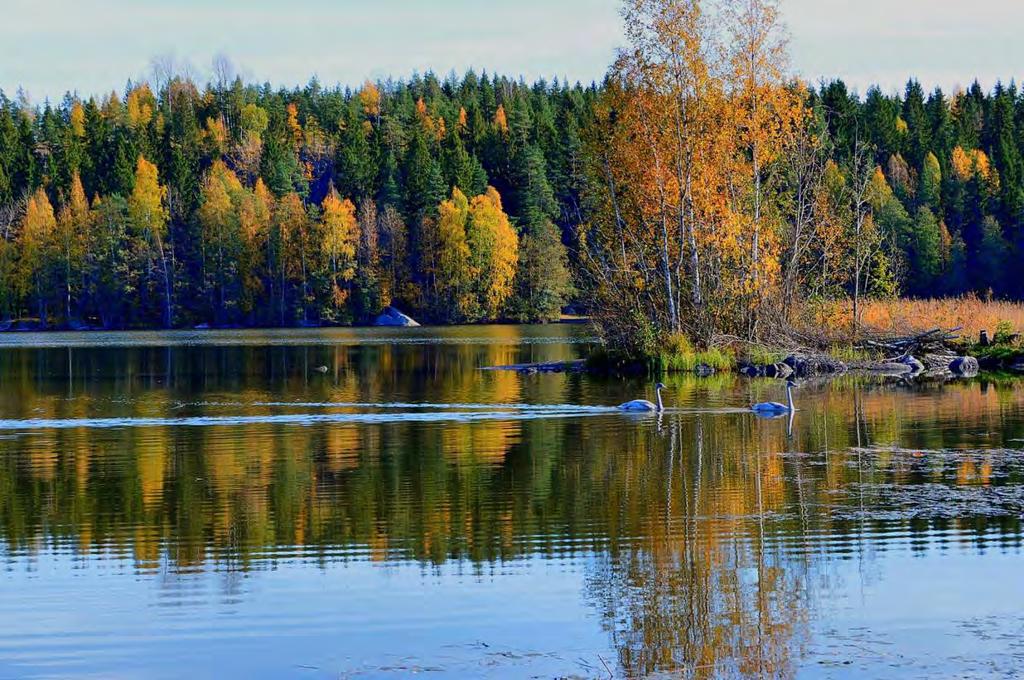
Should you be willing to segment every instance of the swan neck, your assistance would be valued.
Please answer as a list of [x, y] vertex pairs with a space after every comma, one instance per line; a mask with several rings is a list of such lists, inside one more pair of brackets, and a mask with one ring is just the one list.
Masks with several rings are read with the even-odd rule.
[[661, 388], [657, 388], [656, 390], [657, 406], [657, 410], [660, 412], [664, 410], [664, 408], [661, 393]]
[[789, 411], [791, 412], [795, 410], [794, 407], [792, 392], [792, 385], [787, 384], [787, 394]]

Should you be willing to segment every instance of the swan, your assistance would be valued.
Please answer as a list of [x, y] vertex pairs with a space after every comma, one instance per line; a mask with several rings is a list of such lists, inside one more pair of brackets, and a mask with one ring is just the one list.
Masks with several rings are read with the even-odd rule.
[[794, 384], [792, 381], [787, 381], [787, 392], [788, 404], [783, 404], [776, 402], [767, 402], [755, 404], [750, 409], [756, 414], [770, 416], [788, 413], [792, 413], [796, 410], [793, 402], [792, 391]]
[[655, 385], [656, 392], [657, 404], [641, 399], [630, 401], [620, 405], [618, 408], [623, 411], [636, 412], [663, 412], [664, 408], [661, 395], [661, 390], [667, 388], [660, 382]]

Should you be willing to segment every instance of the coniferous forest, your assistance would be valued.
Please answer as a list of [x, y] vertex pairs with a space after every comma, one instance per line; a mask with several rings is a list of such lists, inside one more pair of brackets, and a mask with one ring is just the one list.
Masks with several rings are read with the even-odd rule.
[[[708, 81], [671, 95], [680, 106], [659, 106], [640, 47], [624, 53], [602, 84], [535, 83], [478, 73], [326, 88], [316, 81], [296, 90], [248, 84], [223, 69], [206, 85], [167, 70], [144, 83], [129, 83], [123, 93], [34, 104], [0, 95], [0, 318], [57, 327], [287, 326], [365, 323], [391, 303], [422, 320], [440, 323], [557, 319], [564, 306], [604, 304], [605, 319], [647, 315], [629, 325], [700, 335], [686, 324], [699, 322], [717, 331], [756, 334], [763, 317], [750, 318], [769, 288], [786, 301], [882, 296], [932, 297], [973, 292], [1011, 298], [1024, 296], [1019, 264], [1024, 247], [1024, 95], [1013, 83], [953, 92], [926, 91], [913, 79], [899, 95], [872, 88], [860, 96], [839, 80], [808, 87], [779, 73], [748, 93], [727, 83], [745, 83], [725, 53], [718, 68], [705, 67]], [[700, 195], [725, 196], [740, 175], [753, 179], [728, 212]], [[721, 136], [704, 146], [712, 119], [740, 131], [721, 158]], [[731, 179], [697, 163], [700, 157], [735, 172]], [[643, 31], [645, 16], [625, 15]], [[761, 73], [773, 73], [769, 54]]]

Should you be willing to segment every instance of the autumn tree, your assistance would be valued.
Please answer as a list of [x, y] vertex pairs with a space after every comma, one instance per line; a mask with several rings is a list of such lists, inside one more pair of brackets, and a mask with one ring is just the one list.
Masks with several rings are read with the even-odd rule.
[[41, 324], [45, 325], [47, 321], [48, 298], [50, 294], [50, 266], [53, 261], [53, 255], [57, 225], [52, 205], [45, 191], [40, 187], [27, 201], [18, 238], [19, 271], [14, 283], [21, 294], [26, 295], [31, 294], [35, 296], [37, 314]]
[[206, 274], [204, 284], [217, 323], [225, 323], [228, 319], [228, 308], [238, 298], [239, 266], [244, 244], [241, 220], [242, 206], [247, 202], [244, 190], [237, 176], [219, 159], [207, 172], [202, 184], [198, 218], [202, 229], [203, 259]]
[[72, 316], [72, 304], [74, 296], [83, 289], [84, 267], [90, 240], [91, 216], [90, 209], [79, 174], [75, 171], [72, 176], [69, 193], [62, 206], [57, 219], [57, 243], [63, 272], [64, 304], [65, 323], [70, 323]]
[[172, 277], [172, 266], [169, 261], [172, 250], [166, 244], [168, 217], [166, 202], [167, 189], [159, 183], [157, 167], [142, 156], [138, 156], [133, 190], [128, 202], [129, 217], [135, 233], [148, 245], [152, 272], [162, 280], [164, 303], [163, 324], [167, 327], [173, 326]]
[[471, 291], [470, 249], [467, 243], [466, 228], [469, 211], [469, 201], [459, 189], [455, 187], [450, 198], [439, 205], [437, 221], [428, 220], [424, 223], [422, 247], [423, 269], [426, 281], [427, 304], [436, 317], [452, 321], [470, 319], [477, 313], [476, 301]]
[[326, 259], [330, 289], [329, 298], [329, 305], [325, 311], [328, 319], [336, 320], [344, 313], [346, 304], [351, 294], [351, 284], [356, 274], [356, 255], [360, 240], [360, 231], [355, 205], [348, 199], [341, 200], [333, 190], [323, 201], [320, 232], [322, 253]]
[[629, 0], [623, 8], [628, 45], [611, 69], [602, 101], [597, 107], [591, 142], [594, 177], [600, 179], [602, 192], [593, 197], [595, 218], [582, 236], [588, 249], [585, 262], [588, 281], [606, 337], [614, 344], [639, 353], [653, 353], [664, 335], [684, 332], [704, 343], [716, 332], [750, 333], [757, 328], [750, 315], [761, 307], [750, 303], [776, 284], [778, 266], [777, 221], [779, 194], [768, 184], [771, 169], [800, 110], [796, 96], [786, 89], [784, 52], [773, 4], [759, 1], [728, 3], [720, 13], [711, 16], [699, 0]]
[[359, 203], [357, 212], [358, 226], [358, 245], [356, 253], [356, 287], [359, 297], [356, 306], [358, 316], [365, 320], [379, 313], [391, 300], [385, 300], [385, 292], [382, 283], [383, 274], [382, 270], [381, 239], [384, 215], [378, 213], [377, 205], [371, 198], [364, 198]]
[[485, 319], [492, 320], [497, 318], [513, 291], [513, 281], [518, 260], [518, 237], [503, 209], [501, 198], [493, 187], [488, 187], [484, 194], [474, 197], [470, 203], [465, 230], [470, 257], [469, 272], [473, 280], [479, 307]]
[[273, 267], [278, 283], [278, 316], [280, 325], [285, 325], [295, 320], [289, 318], [287, 311], [289, 295], [297, 285], [298, 295], [291, 295], [300, 312], [299, 316], [304, 322], [308, 320], [310, 254], [310, 222], [305, 207], [297, 193], [291, 191], [276, 202], [272, 220], [271, 247], [273, 255]]

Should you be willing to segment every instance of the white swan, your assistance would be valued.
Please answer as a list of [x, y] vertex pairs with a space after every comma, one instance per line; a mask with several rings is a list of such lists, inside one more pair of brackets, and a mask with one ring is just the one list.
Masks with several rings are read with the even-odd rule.
[[793, 402], [792, 391], [794, 384], [792, 381], [787, 381], [787, 391], [788, 405], [775, 402], [769, 402], [754, 404], [751, 408], [754, 413], [759, 415], [770, 416], [794, 412], [796, 410]]
[[660, 382], [655, 385], [656, 393], [657, 405], [649, 401], [640, 399], [627, 402], [618, 407], [620, 410], [632, 412], [663, 412], [664, 408], [661, 395], [661, 390], [667, 388]]

